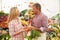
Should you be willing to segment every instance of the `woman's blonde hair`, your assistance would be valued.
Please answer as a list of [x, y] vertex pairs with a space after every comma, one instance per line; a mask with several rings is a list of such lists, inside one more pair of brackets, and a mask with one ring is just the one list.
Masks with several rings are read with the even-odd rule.
[[8, 23], [12, 20], [16, 18], [18, 16], [18, 12], [19, 12], [17, 9], [17, 7], [13, 7], [10, 9], [10, 13], [8, 17]]

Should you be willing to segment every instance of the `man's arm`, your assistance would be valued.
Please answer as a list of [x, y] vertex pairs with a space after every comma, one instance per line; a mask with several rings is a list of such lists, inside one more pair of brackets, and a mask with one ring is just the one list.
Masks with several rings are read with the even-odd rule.
[[44, 31], [48, 31], [48, 17], [47, 16], [43, 16], [42, 21], [43, 32]]

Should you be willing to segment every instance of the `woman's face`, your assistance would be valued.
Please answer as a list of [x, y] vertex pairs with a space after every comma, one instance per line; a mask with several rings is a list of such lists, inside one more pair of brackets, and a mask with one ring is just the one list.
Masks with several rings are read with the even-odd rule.
[[20, 14], [19, 10], [17, 9], [16, 8], [17, 14], [18, 17]]

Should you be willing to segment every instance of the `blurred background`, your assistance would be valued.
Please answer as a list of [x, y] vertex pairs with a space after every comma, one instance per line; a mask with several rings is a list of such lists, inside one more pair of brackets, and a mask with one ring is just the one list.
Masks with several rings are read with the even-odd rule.
[[[51, 29], [51, 31], [47, 33], [47, 35], [46, 40], [60, 40], [60, 0], [0, 0], [0, 40], [10, 40], [9, 29], [7, 23], [8, 25], [7, 21], [7, 17], [8, 19], [9, 12], [12, 7], [17, 7], [19, 9], [20, 13], [20, 14], [19, 18], [23, 26], [27, 26], [29, 24], [29, 20], [33, 18], [34, 16], [34, 14], [33, 14], [31, 9], [33, 4], [36, 3], [37, 3], [41, 4], [42, 8], [42, 12], [48, 17], [48, 27], [50, 31]], [[25, 40], [28, 40], [28, 38], [25, 38]], [[30, 26], [31, 26], [31, 25], [30, 24]], [[28, 32], [28, 31], [27, 30], [27, 32]], [[28, 33], [27, 34], [28, 36]], [[32, 33], [32, 35], [33, 35], [33, 34]], [[30, 37], [29, 38], [30, 40]]]

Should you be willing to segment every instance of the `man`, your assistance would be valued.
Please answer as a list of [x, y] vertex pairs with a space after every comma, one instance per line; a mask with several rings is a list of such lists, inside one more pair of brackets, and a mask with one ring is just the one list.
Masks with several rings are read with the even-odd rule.
[[35, 3], [32, 8], [32, 10], [35, 15], [32, 20], [32, 25], [33, 27], [32, 28], [37, 30], [40, 31], [41, 31], [41, 36], [36, 40], [46, 40], [46, 33], [48, 30], [48, 20], [47, 16], [42, 13], [41, 10], [41, 5], [39, 3]]

